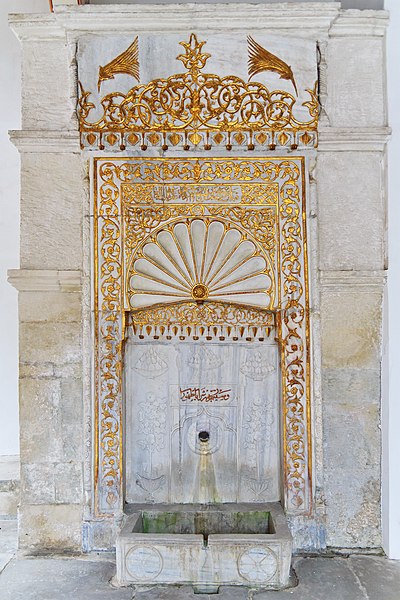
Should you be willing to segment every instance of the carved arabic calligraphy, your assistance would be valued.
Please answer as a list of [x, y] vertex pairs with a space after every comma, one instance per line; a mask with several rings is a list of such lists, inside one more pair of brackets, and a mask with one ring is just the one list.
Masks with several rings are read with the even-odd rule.
[[183, 402], [220, 402], [229, 401], [231, 398], [231, 389], [214, 388], [198, 387], [189, 387], [185, 388], [180, 388], [180, 400]]

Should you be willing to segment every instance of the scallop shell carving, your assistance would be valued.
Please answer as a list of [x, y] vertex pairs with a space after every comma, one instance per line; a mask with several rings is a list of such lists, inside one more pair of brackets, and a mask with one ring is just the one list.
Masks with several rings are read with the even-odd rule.
[[200, 219], [194, 219], [190, 221], [177, 223], [172, 227], [160, 231], [142, 246], [133, 262], [129, 283], [131, 308], [137, 308], [162, 303], [170, 303], [184, 301], [193, 301], [202, 302], [208, 300], [226, 302], [234, 302], [268, 309], [272, 303], [273, 284], [267, 260], [262, 256], [258, 247], [237, 229], [228, 227], [222, 222], [215, 220], [210, 222]]

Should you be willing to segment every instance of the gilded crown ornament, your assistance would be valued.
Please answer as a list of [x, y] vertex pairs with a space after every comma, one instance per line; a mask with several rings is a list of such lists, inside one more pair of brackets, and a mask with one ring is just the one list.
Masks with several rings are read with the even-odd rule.
[[[144, 150], [153, 146], [167, 150], [170, 145], [188, 150], [202, 147], [207, 151], [213, 146], [225, 147], [229, 151], [235, 146], [254, 150], [257, 146], [273, 150], [280, 145], [291, 148], [316, 146], [319, 109], [317, 82], [313, 89], [306, 89], [311, 99], [301, 104], [308, 109], [310, 119], [306, 121], [298, 120], [295, 115], [296, 98], [291, 94], [281, 90], [270, 91], [265, 85], [254, 81], [247, 82], [235, 75], [221, 76], [203, 71], [211, 55], [203, 51], [206, 41], [198, 41], [196, 34], [192, 33], [188, 42], [179, 42], [185, 51], [176, 57], [183, 63], [186, 72], [172, 75], [166, 79], [159, 78], [132, 88], [125, 94], [118, 92], [109, 93], [101, 99], [102, 112], [98, 120], [90, 121], [89, 116], [98, 107], [89, 100], [90, 94], [79, 81], [79, 94], [77, 110], [82, 148], [124, 148], [137, 146]], [[263, 71], [275, 71], [283, 78], [291, 81], [297, 93], [296, 83], [290, 66], [249, 37], [249, 78]], [[98, 89], [104, 80], [113, 78], [116, 73], [126, 73], [139, 80], [138, 37], [131, 46], [112, 61], [99, 69]]]

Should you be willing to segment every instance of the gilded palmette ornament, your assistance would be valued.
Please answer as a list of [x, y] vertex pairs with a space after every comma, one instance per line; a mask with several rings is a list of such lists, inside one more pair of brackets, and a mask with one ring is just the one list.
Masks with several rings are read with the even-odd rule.
[[278, 73], [282, 79], [290, 80], [294, 87], [297, 95], [298, 95], [297, 88], [291, 67], [280, 58], [266, 50], [260, 45], [250, 36], [248, 36], [248, 52], [249, 56], [248, 63], [248, 67], [249, 79], [250, 79], [257, 74], [264, 71], [272, 71]]
[[115, 74], [121, 73], [130, 75], [139, 81], [139, 56], [138, 37], [136, 37], [132, 44], [123, 52], [106, 65], [99, 67], [98, 90], [100, 93], [100, 87], [103, 80], [113, 79]]

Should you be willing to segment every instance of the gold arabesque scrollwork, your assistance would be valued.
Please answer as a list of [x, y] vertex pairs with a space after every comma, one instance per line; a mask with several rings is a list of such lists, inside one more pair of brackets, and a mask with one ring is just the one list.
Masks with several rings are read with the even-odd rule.
[[166, 79], [155, 79], [144, 85], [137, 85], [125, 94], [118, 92], [109, 93], [101, 99], [102, 115], [97, 120], [89, 121], [89, 116], [96, 107], [89, 99], [92, 92], [85, 90], [80, 81], [77, 110], [82, 148], [141, 147], [143, 151], [149, 146], [161, 146], [164, 150], [171, 146], [180, 146], [187, 150], [202, 146], [206, 149], [216, 146], [225, 146], [228, 150], [235, 146], [247, 146], [250, 150], [259, 145], [273, 149], [278, 146], [316, 146], [319, 109], [317, 85], [307, 91], [311, 99], [301, 104], [308, 109], [310, 118], [306, 121], [299, 121], [295, 115], [296, 98], [291, 94], [281, 90], [270, 91], [261, 82], [247, 81], [233, 75], [222, 77], [216, 74], [204, 73], [203, 70], [210, 55], [202, 51], [206, 42], [197, 40], [196, 35], [192, 33], [188, 42], [180, 42], [185, 51], [176, 58], [184, 64], [187, 72], [172, 75]]

